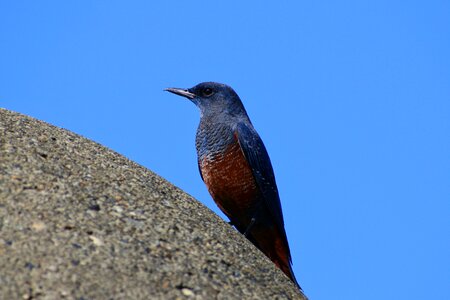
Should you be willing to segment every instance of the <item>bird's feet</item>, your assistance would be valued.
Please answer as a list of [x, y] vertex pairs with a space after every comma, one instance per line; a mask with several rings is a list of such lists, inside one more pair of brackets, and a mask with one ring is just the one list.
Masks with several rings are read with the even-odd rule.
[[256, 220], [254, 217], [253, 217], [250, 222], [250, 223], [246, 229], [243, 235], [246, 237], [253, 226]]

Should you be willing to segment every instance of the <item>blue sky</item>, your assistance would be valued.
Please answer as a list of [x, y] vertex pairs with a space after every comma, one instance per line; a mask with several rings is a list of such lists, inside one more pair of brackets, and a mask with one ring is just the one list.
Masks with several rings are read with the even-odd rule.
[[281, 1], [264, 4], [259, 2], [161, 1], [0, 1], [0, 106], [29, 115], [88, 137], [149, 168], [192, 195], [223, 217], [211, 199], [198, 174], [194, 141], [199, 115], [194, 105], [187, 100], [162, 91], [166, 87], [190, 87], [202, 81], [216, 81], [230, 84], [241, 97], [254, 124], [266, 144], [274, 166], [297, 278], [310, 299], [450, 299], [450, 3], [446, 1]]

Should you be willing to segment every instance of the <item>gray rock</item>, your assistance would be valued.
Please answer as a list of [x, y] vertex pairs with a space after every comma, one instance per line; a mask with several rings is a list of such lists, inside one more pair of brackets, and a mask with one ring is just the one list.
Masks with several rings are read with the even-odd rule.
[[73, 133], [20, 114], [0, 109], [0, 299], [237, 299], [305, 299], [294, 285], [263, 254], [225, 222], [202, 204], [149, 170], [102, 146]]

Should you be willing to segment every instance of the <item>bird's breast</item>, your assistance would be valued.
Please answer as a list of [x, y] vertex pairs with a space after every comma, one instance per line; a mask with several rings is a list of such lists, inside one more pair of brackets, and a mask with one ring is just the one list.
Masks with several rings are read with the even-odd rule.
[[227, 216], [233, 220], [239, 219], [243, 223], [247, 223], [249, 218], [251, 218], [251, 213], [258, 204], [260, 192], [253, 176], [252, 171], [240, 147], [239, 143], [235, 140], [223, 149], [212, 154], [199, 157], [199, 163], [203, 179], [209, 191], [216, 203]]

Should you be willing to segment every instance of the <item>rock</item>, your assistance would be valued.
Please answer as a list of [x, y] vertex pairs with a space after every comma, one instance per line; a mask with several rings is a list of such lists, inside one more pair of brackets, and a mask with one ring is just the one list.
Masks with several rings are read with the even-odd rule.
[[284, 274], [247, 240], [205, 206], [157, 175], [109, 149], [73, 133], [20, 114], [0, 109], [0, 299], [236, 299], [305, 299]]

